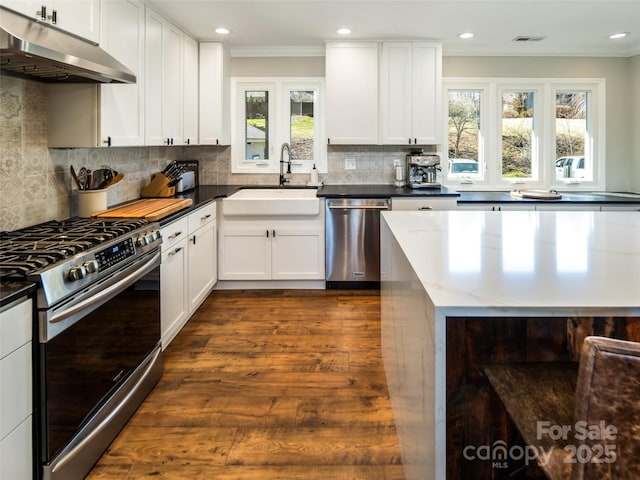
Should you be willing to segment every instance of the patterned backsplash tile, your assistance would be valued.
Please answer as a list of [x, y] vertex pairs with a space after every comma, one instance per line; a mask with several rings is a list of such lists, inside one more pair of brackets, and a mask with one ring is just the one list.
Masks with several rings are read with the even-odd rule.
[[[77, 200], [76, 187], [70, 175], [70, 165], [78, 171], [82, 167], [97, 169], [105, 165], [125, 174], [125, 178], [108, 190], [108, 206], [136, 199], [155, 173], [161, 170], [173, 160], [200, 160], [199, 178], [202, 184], [223, 185], [228, 184], [277, 185], [278, 174], [231, 174], [231, 148], [227, 146], [122, 147], [100, 148], [47, 149], [47, 103], [46, 84], [0, 76], [0, 231], [10, 231], [53, 219], [64, 219], [77, 214]], [[327, 150], [329, 173], [319, 175], [319, 181], [329, 184], [393, 184], [393, 159], [404, 159], [409, 147], [393, 146], [329, 146]], [[303, 185], [309, 181], [309, 174], [293, 174], [290, 184]], [[345, 158], [356, 158], [357, 170], [344, 170]]]

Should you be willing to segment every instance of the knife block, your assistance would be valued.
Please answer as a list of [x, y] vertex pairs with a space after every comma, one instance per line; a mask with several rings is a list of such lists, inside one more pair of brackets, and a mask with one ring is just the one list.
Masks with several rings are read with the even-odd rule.
[[153, 178], [149, 184], [142, 190], [141, 195], [142, 198], [167, 197], [171, 197], [175, 195], [175, 186], [168, 187], [168, 183], [172, 180], [166, 176], [162, 173], [157, 173]]

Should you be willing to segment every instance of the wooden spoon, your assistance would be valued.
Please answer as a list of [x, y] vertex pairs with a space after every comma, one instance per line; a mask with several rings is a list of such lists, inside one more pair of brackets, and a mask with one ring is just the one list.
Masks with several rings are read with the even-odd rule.
[[119, 173], [109, 181], [104, 187], [104, 188], [108, 188], [113, 185], [117, 183], [123, 179], [124, 178], [124, 174], [123, 173]]
[[83, 190], [83, 187], [80, 181], [79, 180], [75, 170], [73, 166], [71, 164], [70, 169], [70, 171], [73, 178], [77, 186], [78, 190]]

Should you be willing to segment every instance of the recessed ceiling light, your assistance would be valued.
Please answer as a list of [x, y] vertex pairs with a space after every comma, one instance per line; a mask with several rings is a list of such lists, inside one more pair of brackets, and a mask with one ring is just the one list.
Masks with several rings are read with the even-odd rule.
[[474, 37], [474, 33], [470, 32], [466, 32], [458, 34], [458, 38], [463, 39], [469, 39]]
[[215, 32], [219, 34], [226, 35], [230, 33], [230, 30], [224, 27], [220, 27], [215, 29]]
[[609, 35], [608, 39], [618, 39], [626, 37], [626, 36], [630, 34], [627, 32], [619, 32], [621, 33], [616, 33]]
[[337, 33], [341, 35], [347, 35], [351, 34], [351, 30], [348, 28], [344, 27], [336, 30]]

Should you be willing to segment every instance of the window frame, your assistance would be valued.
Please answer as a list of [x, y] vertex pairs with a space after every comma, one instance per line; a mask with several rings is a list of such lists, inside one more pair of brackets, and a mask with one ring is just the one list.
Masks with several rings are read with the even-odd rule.
[[[318, 77], [231, 77], [232, 108], [231, 115], [231, 138], [232, 152], [231, 173], [279, 173], [280, 150], [283, 143], [290, 143], [291, 114], [290, 91], [302, 90], [314, 92], [314, 159], [292, 159], [292, 173], [310, 173], [314, 163], [320, 173], [327, 173], [326, 149], [321, 148], [326, 144], [324, 105], [324, 78]], [[247, 91], [269, 91], [269, 158], [257, 160], [244, 158], [246, 141], [245, 134], [246, 115], [245, 96]]]
[[[443, 109], [444, 137], [441, 155], [443, 167], [443, 183], [459, 190], [504, 190], [534, 188], [592, 191], [604, 191], [606, 186], [606, 136], [605, 124], [606, 112], [606, 84], [604, 78], [535, 78], [443, 77]], [[593, 158], [593, 180], [565, 181], [555, 179], [556, 146], [555, 127], [555, 113], [556, 93], [563, 91], [589, 91], [588, 122], [587, 128], [589, 145]], [[536, 91], [534, 103], [534, 135], [532, 147], [537, 150], [537, 177], [532, 180], [506, 180], [502, 178], [502, 142], [501, 138], [502, 91]], [[482, 139], [479, 143], [479, 157], [484, 159], [484, 179], [464, 179], [449, 177], [448, 136], [449, 110], [448, 106], [449, 90], [481, 90], [480, 122]]]

